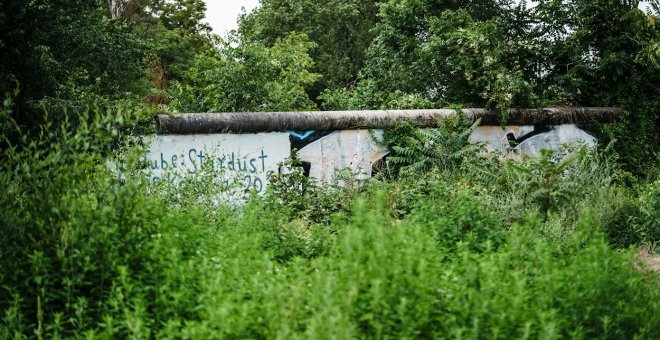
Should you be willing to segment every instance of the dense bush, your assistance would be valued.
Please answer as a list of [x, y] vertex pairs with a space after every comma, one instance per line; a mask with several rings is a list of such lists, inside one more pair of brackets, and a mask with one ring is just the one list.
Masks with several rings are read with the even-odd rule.
[[[263, 199], [253, 198], [237, 211], [208, 198], [215, 189], [213, 182], [191, 181], [174, 186], [148, 184], [140, 168], [140, 151], [127, 146], [133, 142], [116, 136], [122, 125], [136, 120], [129, 112], [108, 108], [105, 114], [80, 115], [77, 126], [52, 130], [44, 128], [40, 138], [4, 151], [1, 171], [0, 214], [3, 235], [0, 307], [0, 337], [167, 337], [178, 338], [241, 337], [431, 337], [454, 336], [485, 337], [624, 337], [657, 338], [660, 334], [660, 290], [656, 275], [642, 269], [630, 252], [610, 246], [657, 242], [657, 182], [639, 186], [640, 198], [636, 200], [607, 155], [589, 149], [568, 153], [571, 161], [551, 162], [548, 155], [507, 165], [492, 155], [466, 153], [449, 166], [443, 162], [431, 163], [426, 172], [401, 172], [399, 178], [362, 183], [345, 179], [345, 185], [323, 189], [294, 171], [276, 178], [271, 192]], [[105, 159], [122, 155], [122, 177]], [[456, 127], [455, 153], [466, 147], [461, 128]], [[473, 164], [488, 164], [499, 178], [483, 179], [483, 169]], [[419, 134], [415, 129], [398, 129], [398, 137]], [[561, 196], [570, 189], [570, 197], [547, 200], [544, 195]], [[107, 143], [116, 145], [115, 151], [106, 150]]]
[[640, 213], [637, 222], [637, 227], [636, 231], [641, 241], [651, 244], [653, 250], [658, 250], [657, 247], [660, 243], [660, 181], [656, 181], [643, 186], [639, 198]]
[[[660, 238], [660, 188], [657, 177], [658, 33], [655, 16], [633, 8], [634, 1], [540, 1], [532, 12], [506, 1], [410, 0], [333, 2], [337, 14], [318, 6], [309, 17], [303, 9], [309, 1], [290, 2], [297, 10], [289, 14], [286, 1], [264, 1], [264, 9], [243, 17], [240, 39], [216, 47], [203, 22], [204, 3], [200, 0], [111, 1], [110, 14], [104, 1], [0, 2], [0, 95], [4, 95], [0, 115], [0, 338], [410, 338], [414, 337], [527, 338], [660, 338], [660, 288], [657, 275], [633, 254], [640, 244], [657, 251]], [[131, 136], [148, 134], [142, 123], [152, 114], [144, 102], [158, 108], [183, 111], [247, 111], [313, 109], [421, 108], [453, 103], [486, 106], [501, 112], [509, 106], [562, 104], [622, 106], [627, 112], [622, 122], [599, 129], [601, 149], [576, 148], [529, 157], [482, 153], [480, 146], [466, 143], [473, 127], [459, 116], [443, 121], [437, 130], [421, 131], [410, 125], [399, 125], [385, 134], [390, 151], [388, 168], [368, 183], [340, 173], [341, 185], [322, 186], [304, 177], [295, 156], [284, 165], [290, 172], [274, 176], [268, 194], [229, 206], [217, 198], [226, 193], [210, 172], [179, 182], [149, 183], [143, 162], [144, 146]], [[347, 46], [334, 61], [336, 46]], [[290, 18], [306, 19], [289, 28]], [[359, 28], [350, 24], [363, 16]]]
[[233, 40], [222, 42], [222, 47], [207, 54], [201, 54], [195, 57], [193, 64], [184, 74], [182, 82], [173, 82], [168, 94], [173, 98], [170, 108], [180, 112], [215, 112], [309, 110], [315, 108], [315, 104], [308, 96], [305, 90], [318, 79], [319, 75], [310, 71], [314, 63], [307, 53], [316, 45], [301, 34], [291, 34], [278, 41], [271, 48], [255, 43], [250, 44]]

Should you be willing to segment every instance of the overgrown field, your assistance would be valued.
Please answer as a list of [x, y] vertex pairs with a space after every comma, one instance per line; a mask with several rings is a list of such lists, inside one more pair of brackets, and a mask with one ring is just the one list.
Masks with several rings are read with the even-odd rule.
[[[191, 181], [175, 188], [149, 186], [140, 166], [140, 149], [121, 137], [120, 120], [109, 115], [94, 115], [55, 129], [44, 128], [40, 137], [3, 151], [0, 169], [0, 221], [3, 239], [0, 256], [0, 338], [346, 338], [464, 337], [469, 338], [660, 338], [660, 289], [658, 274], [648, 270], [634, 257], [638, 244], [657, 244], [659, 238], [660, 181], [634, 179], [618, 168], [615, 155], [605, 146], [601, 150], [575, 149], [525, 160], [482, 153], [478, 147], [465, 143], [469, 130], [457, 118], [431, 133], [402, 126], [387, 132], [392, 151], [390, 171], [364, 184], [347, 177], [341, 187], [321, 188], [302, 177], [298, 171], [276, 177], [267, 196], [250, 200], [242, 209], [232, 209], [215, 203], [212, 181]], [[112, 170], [106, 159], [122, 156], [123, 177]]]
[[[238, 31], [214, 34], [205, 19], [205, 0], [74, 0], [40, 1], [0, 0], [0, 338], [283, 338], [625, 338], [660, 339], [660, 277], [640, 260], [657, 256], [660, 238], [660, 1], [559, 0], [260, 0], [257, 8], [240, 16]], [[254, 197], [240, 208], [218, 204], [219, 187], [212, 171], [175, 186], [149, 184], [142, 159], [146, 148], [133, 138], [149, 134], [154, 112], [240, 112], [484, 107], [506, 124], [508, 108], [573, 107], [619, 107], [626, 113], [617, 124], [589, 127], [601, 144], [596, 151], [572, 146], [558, 154], [546, 152], [534, 158], [484, 153], [480, 146], [465, 143], [470, 129], [459, 117], [430, 132], [403, 125], [386, 132], [390, 153], [388, 168], [368, 183], [341, 174], [343, 186], [322, 187], [302, 177], [293, 154], [287, 175], [276, 176], [265, 197]]]

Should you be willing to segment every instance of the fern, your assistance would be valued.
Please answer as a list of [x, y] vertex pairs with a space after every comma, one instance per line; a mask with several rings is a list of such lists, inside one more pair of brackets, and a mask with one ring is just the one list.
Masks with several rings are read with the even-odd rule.
[[388, 140], [391, 152], [388, 162], [396, 174], [417, 174], [432, 171], [439, 171], [443, 173], [450, 173], [459, 169], [469, 160], [482, 150], [483, 146], [479, 144], [471, 144], [468, 140], [470, 135], [479, 124], [480, 119], [470, 125], [466, 117], [458, 110], [455, 115], [438, 120], [438, 129], [427, 130], [415, 129], [406, 123], [394, 128], [393, 131], [386, 131], [386, 140]]
[[539, 155], [530, 159], [527, 163], [518, 164], [513, 161], [509, 161], [506, 165], [511, 171], [518, 174], [518, 179], [516, 185], [526, 190], [527, 194], [525, 199], [526, 203], [538, 206], [544, 220], [547, 220], [549, 212], [564, 209], [574, 209], [572, 203], [576, 194], [571, 181], [566, 178], [570, 177], [566, 168], [572, 165], [581, 154], [570, 154], [560, 158], [555, 151], [543, 149]]

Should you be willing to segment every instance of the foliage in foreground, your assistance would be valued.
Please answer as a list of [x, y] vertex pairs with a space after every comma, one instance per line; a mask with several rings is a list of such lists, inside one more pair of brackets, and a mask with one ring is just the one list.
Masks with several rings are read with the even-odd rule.
[[[365, 25], [327, 30], [323, 7], [308, 17], [304, 11], [291, 13], [306, 19], [296, 35], [259, 12], [243, 17], [241, 44], [216, 49], [202, 24], [203, 1], [123, 1], [119, 12], [107, 13], [105, 5], [94, 1], [0, 2], [1, 48], [0, 95], [10, 94], [0, 111], [0, 338], [61, 337], [209, 338], [216, 337], [547, 337], [660, 338], [660, 292], [657, 275], [643, 270], [628, 248], [644, 243], [656, 248], [660, 237], [660, 186], [657, 178], [658, 46], [657, 11], [645, 14], [622, 2], [576, 0], [561, 2], [542, 0], [533, 12], [492, 1], [384, 1], [377, 16], [375, 3], [350, 1], [336, 14], [347, 25], [363, 14]], [[209, 182], [192, 182], [181, 187], [148, 186], [138, 162], [140, 153], [123, 137], [147, 111], [126, 110], [144, 102], [177, 110], [264, 110], [432, 107], [453, 103], [487, 106], [499, 111], [510, 106], [558, 104], [622, 106], [630, 112], [623, 123], [602, 130], [613, 140], [626, 168], [651, 179], [639, 184], [619, 169], [618, 161], [607, 151], [576, 151], [559, 163], [550, 152], [534, 159], [501, 161], [464, 144], [468, 134], [457, 121], [430, 134], [404, 127], [392, 132], [391, 172], [365, 185], [349, 179], [347, 187], [320, 188], [295, 174], [277, 178], [269, 195], [235, 211], [216, 203]], [[105, 160], [120, 155], [127, 160], [120, 177]], [[264, 1], [266, 11], [287, 9], [276, 1]], [[349, 46], [345, 55], [335, 60], [334, 46]]]
[[[3, 243], [0, 259], [0, 337], [169, 337], [173, 338], [262, 337], [468, 337], [472, 338], [551, 337], [659, 338], [660, 334], [660, 288], [657, 275], [644, 270], [629, 251], [612, 247], [623, 240], [623, 246], [657, 240], [657, 183], [643, 185], [639, 201], [634, 190], [620, 184], [620, 172], [606, 155], [583, 149], [560, 170], [547, 167], [547, 158], [514, 161], [516, 166], [506, 166], [496, 158], [464, 153], [464, 159], [433, 165], [424, 173], [402, 171], [400, 178], [327, 189], [296, 180], [297, 173], [277, 177], [269, 196], [251, 201], [237, 212], [200, 198], [185, 186], [155, 191], [142, 176], [135, 153], [128, 151], [122, 179], [103, 161], [110, 153], [99, 145], [125, 145], [113, 132], [122, 121], [106, 121], [115, 114], [80, 116], [78, 128], [45, 130], [38, 141], [4, 151], [0, 175], [0, 202]], [[205, 191], [203, 183], [193, 183], [196, 193]]]

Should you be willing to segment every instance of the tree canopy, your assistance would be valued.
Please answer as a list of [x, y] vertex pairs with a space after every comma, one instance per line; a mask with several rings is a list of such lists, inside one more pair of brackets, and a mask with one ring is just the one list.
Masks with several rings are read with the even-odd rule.
[[[402, 0], [356, 1], [262, 0], [256, 9], [240, 16], [238, 30], [222, 37], [213, 34], [203, 20], [206, 6], [203, 0], [86, 0], [82, 1], [34, 2], [7, 1], [0, 4], [0, 93], [11, 100], [12, 117], [26, 132], [43, 123], [47, 110], [50, 121], [62, 121], [72, 107], [126, 100], [159, 110], [188, 111], [237, 111], [445, 107], [451, 105], [485, 107], [503, 114], [510, 107], [534, 107], [554, 105], [623, 106], [630, 114], [623, 124], [602, 131], [604, 135], [621, 140], [620, 152], [638, 165], [645, 159], [654, 159], [653, 150], [658, 144], [657, 128], [660, 91], [660, 35], [657, 24], [658, 2], [653, 1], [647, 14], [637, 8], [638, 1], [581, 0], [539, 1], [533, 6], [510, 0]], [[633, 127], [639, 132], [633, 137], [624, 132]]]
[[[538, 0], [531, 6], [515, 0], [261, 0], [261, 7], [241, 16], [239, 29], [226, 36], [215, 36], [204, 22], [204, 0], [0, 0], [0, 338], [183, 338], [613, 338], [660, 339], [660, 287], [657, 276], [641, 264], [660, 249], [660, 92], [659, 1], [651, 0], [649, 12], [638, 10], [638, 0]], [[226, 175], [247, 174], [238, 164], [241, 152], [229, 151], [215, 169], [208, 150], [191, 149], [187, 159], [158, 155], [161, 169], [195, 164], [195, 173], [178, 181], [154, 181], [146, 155], [155, 115], [209, 111], [256, 111], [264, 121], [287, 114], [257, 112], [305, 110], [299, 117], [313, 117], [315, 110], [370, 109], [449, 108], [433, 129], [420, 129], [410, 124], [381, 125], [388, 159], [374, 164], [374, 181], [340, 170], [341, 182], [321, 186], [305, 175], [304, 164], [295, 153], [268, 173], [268, 189], [263, 196], [253, 196], [241, 208], [222, 200], [233, 192]], [[570, 119], [598, 136], [598, 148], [567, 147], [559, 153], [546, 149], [533, 156], [487, 152], [469, 138], [478, 124], [467, 117], [497, 117], [479, 122], [519, 124], [506, 108], [541, 106], [620, 106], [623, 120], [605, 126]], [[539, 130], [558, 122], [542, 119], [547, 112], [585, 112], [569, 107], [563, 110], [535, 110]], [[355, 118], [342, 111], [344, 126], [354, 127]], [[277, 140], [291, 141], [289, 134], [276, 132]], [[487, 108], [468, 112], [467, 105]]]
[[243, 14], [239, 20], [239, 35], [248, 42], [259, 42], [269, 46], [273, 45], [278, 39], [282, 39], [292, 32], [305, 33], [318, 47], [309, 52], [315, 62], [314, 71], [322, 75], [318, 86], [314, 87], [317, 95], [322, 89], [329, 88], [334, 89], [348, 86], [355, 82], [359, 73], [365, 62], [367, 50], [374, 35], [371, 31], [378, 19], [379, 5], [386, 1], [380, 0], [349, 0], [345, 1], [333, 0], [314, 1], [310, 0], [262, 0], [259, 7], [252, 12]]

